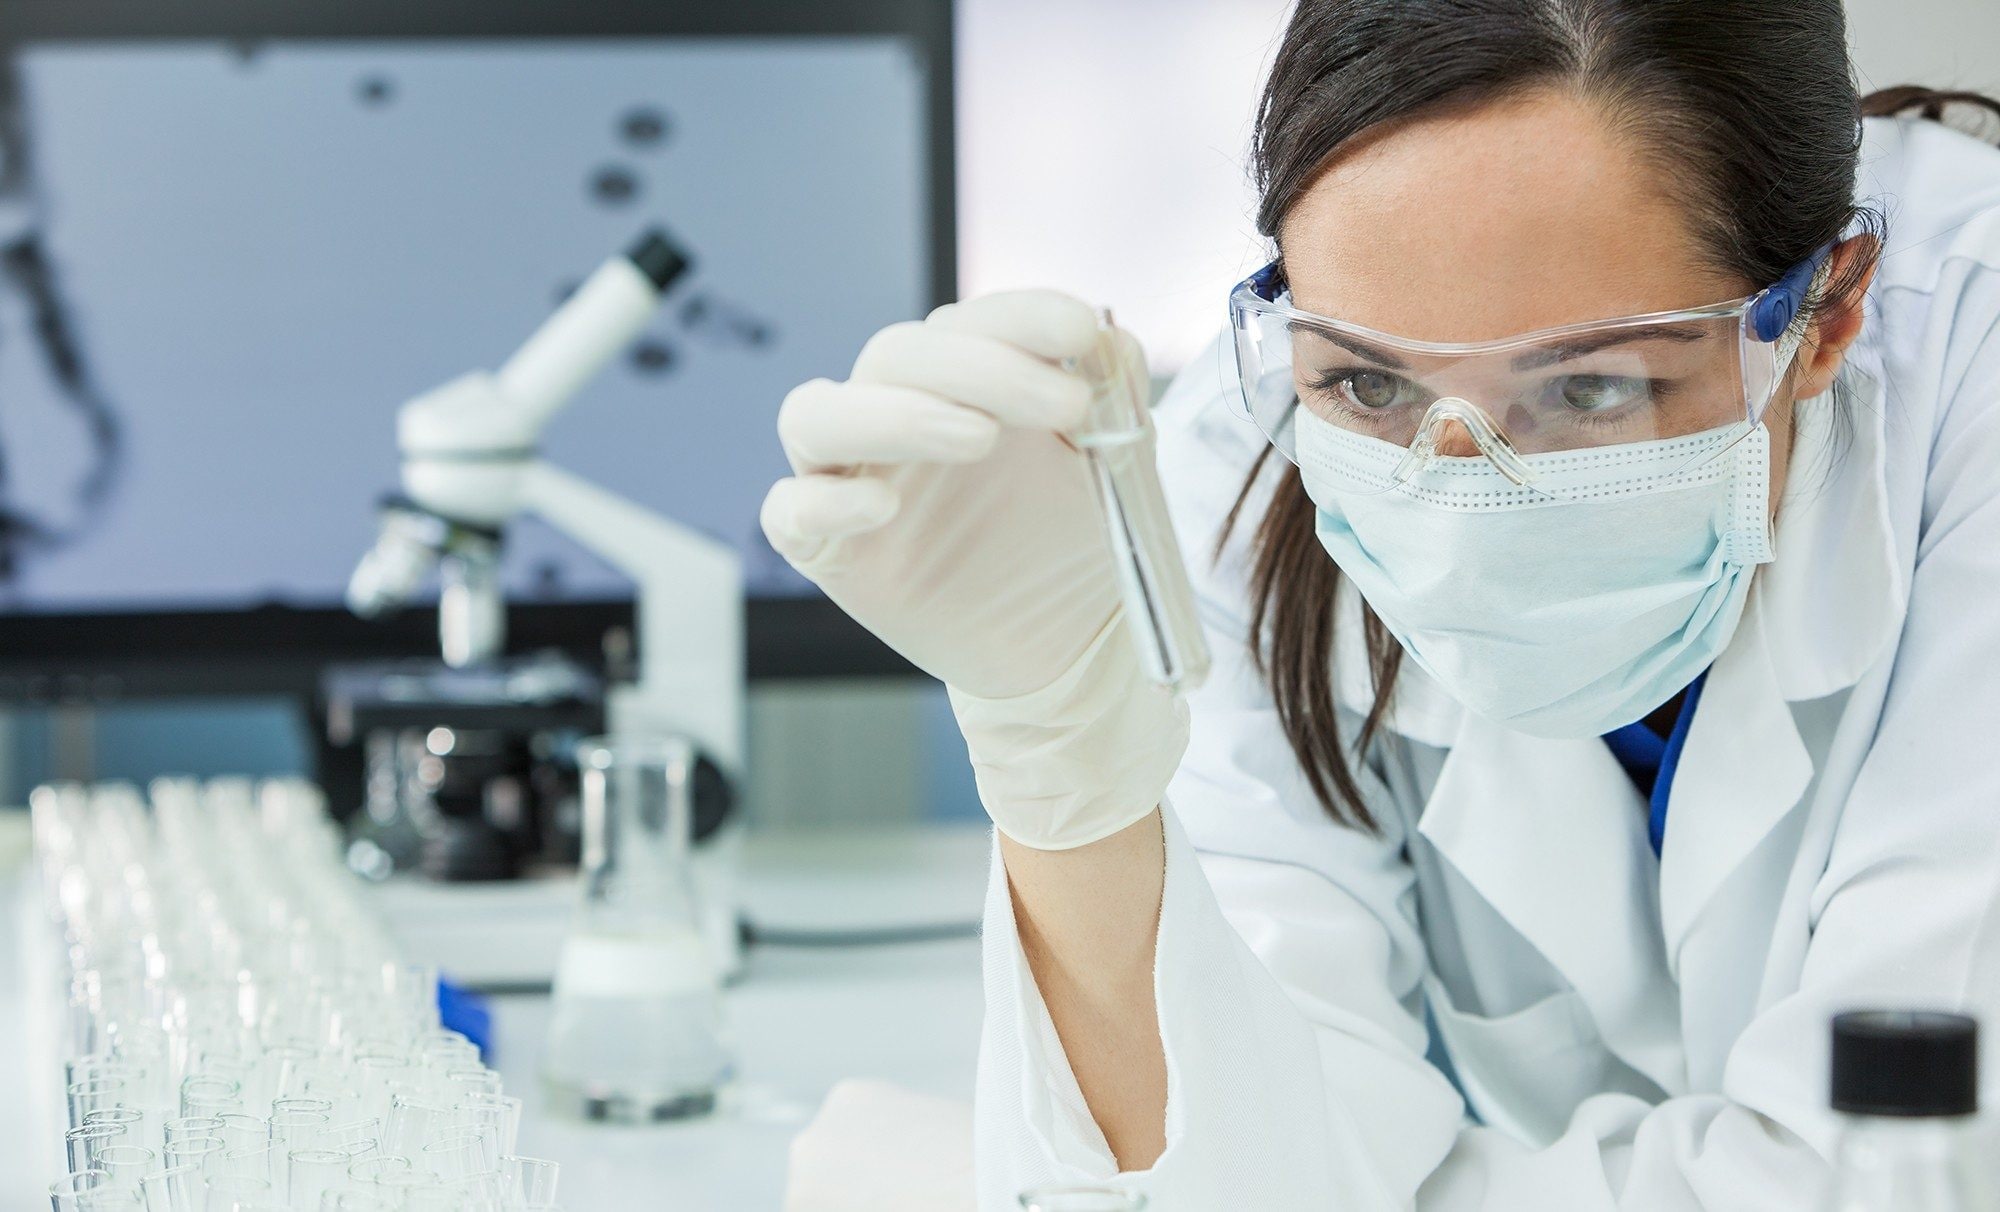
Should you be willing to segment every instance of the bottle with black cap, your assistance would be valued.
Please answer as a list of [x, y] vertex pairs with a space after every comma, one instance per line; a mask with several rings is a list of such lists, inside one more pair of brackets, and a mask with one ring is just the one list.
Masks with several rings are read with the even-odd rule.
[[1981, 1212], [2000, 1207], [2000, 1197], [1979, 1168], [1966, 1131], [1978, 1109], [1977, 1022], [1969, 1017], [1948, 1013], [1870, 1010], [1839, 1014], [1832, 1023], [1831, 1101], [1833, 1109], [1845, 1118], [1827, 1212]]

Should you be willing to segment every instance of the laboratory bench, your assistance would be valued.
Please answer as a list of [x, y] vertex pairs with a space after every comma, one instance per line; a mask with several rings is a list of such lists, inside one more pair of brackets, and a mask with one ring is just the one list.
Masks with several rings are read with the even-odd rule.
[[[711, 1117], [654, 1126], [583, 1124], [544, 1113], [534, 1067], [551, 1006], [527, 971], [499, 984], [517, 990], [492, 994], [492, 1065], [502, 1073], [505, 1091], [526, 1100], [517, 1151], [562, 1163], [561, 1201], [575, 1212], [733, 1212], [781, 1208], [790, 1140], [812, 1117], [830, 1087], [847, 1076], [879, 1078], [929, 1094], [970, 1098], [981, 1012], [978, 944], [964, 935], [932, 941], [869, 945], [754, 945], [725, 999], [742, 1075], [725, 1108]], [[990, 834], [974, 825], [891, 832], [774, 834], [745, 840], [742, 899], [751, 921], [769, 930], [828, 932], [973, 921], [982, 901]], [[58, 1004], [44, 977], [49, 942], [26, 852], [26, 813], [0, 813], [0, 1187], [0, 1209], [44, 1207], [46, 1183], [62, 1170], [60, 1073], [48, 1057]], [[385, 919], [412, 958], [438, 963], [447, 974], [469, 938], [515, 938], [522, 955], [552, 954], [570, 903], [566, 885], [428, 887], [394, 882], [377, 891]], [[471, 966], [495, 963], [490, 952]]]

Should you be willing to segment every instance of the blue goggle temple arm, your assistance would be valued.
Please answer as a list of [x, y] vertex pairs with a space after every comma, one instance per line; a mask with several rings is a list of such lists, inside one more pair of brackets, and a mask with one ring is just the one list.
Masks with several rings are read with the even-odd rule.
[[1749, 315], [1751, 332], [1761, 342], [1776, 342], [1790, 327], [1803, 306], [1812, 283], [1832, 252], [1833, 244], [1827, 244], [1818, 249], [1807, 259], [1791, 269], [1776, 283], [1758, 296], [1751, 305]]
[[1251, 276], [1248, 282], [1252, 292], [1256, 297], [1268, 303], [1275, 303], [1278, 295], [1284, 290], [1284, 279], [1280, 260], [1273, 260]]

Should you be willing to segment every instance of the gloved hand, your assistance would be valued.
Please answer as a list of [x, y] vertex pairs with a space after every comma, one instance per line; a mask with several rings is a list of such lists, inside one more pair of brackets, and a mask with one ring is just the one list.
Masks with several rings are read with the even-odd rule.
[[[938, 308], [922, 321], [893, 324], [869, 339], [845, 382], [817, 378], [790, 391], [779, 413], [779, 435], [796, 475], [776, 483], [764, 503], [761, 522], [774, 548], [845, 610], [915, 664], [945, 682], [974, 766], [982, 800], [1001, 831], [1031, 847], [1062, 850], [1102, 839], [1148, 814], [1156, 805], [1187, 744], [1186, 712], [1179, 700], [1145, 679], [1123, 624], [1118, 591], [1085, 457], [1060, 435], [1081, 421], [1091, 392], [1083, 379], [1054, 363], [1086, 352], [1097, 339], [1094, 312], [1074, 298], [1047, 290], [991, 294]], [[1144, 383], [1144, 359], [1136, 341], [1120, 332], [1120, 352]]]

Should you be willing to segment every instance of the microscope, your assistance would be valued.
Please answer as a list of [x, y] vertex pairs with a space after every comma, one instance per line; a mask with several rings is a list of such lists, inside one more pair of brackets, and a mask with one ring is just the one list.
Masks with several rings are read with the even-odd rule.
[[[389, 748], [369, 757], [371, 790], [407, 799], [405, 782], [381, 787], [378, 756], [395, 768], [421, 769], [434, 789], [447, 788], [454, 755], [468, 771], [509, 769], [504, 737], [526, 735], [522, 713], [561, 725], [588, 719], [596, 703], [611, 735], [673, 735], [690, 741], [701, 757], [694, 774], [694, 876], [707, 934], [727, 973], [739, 963], [734, 878], [742, 825], [729, 814], [729, 788], [740, 781], [744, 756], [743, 576], [735, 550], [543, 461], [536, 447], [545, 425], [640, 332], [692, 262], [662, 231], [652, 230], [590, 275], [497, 371], [469, 372], [407, 402], [397, 416], [402, 495], [383, 507], [379, 539], [354, 572], [346, 597], [351, 611], [368, 618], [412, 599], [436, 569], [440, 587], [437, 622], [444, 667], [429, 674], [377, 672], [366, 692], [334, 695], [328, 721], [365, 734], [367, 718], [380, 719]], [[556, 657], [502, 658], [507, 614], [498, 571], [507, 521], [532, 512], [628, 575], [636, 585], [636, 661], [630, 681], [605, 686]], [[395, 761], [398, 746], [422, 749], [414, 766]], [[504, 740], [469, 747], [467, 739], [485, 736]], [[453, 711], [472, 723], [451, 724]]]

